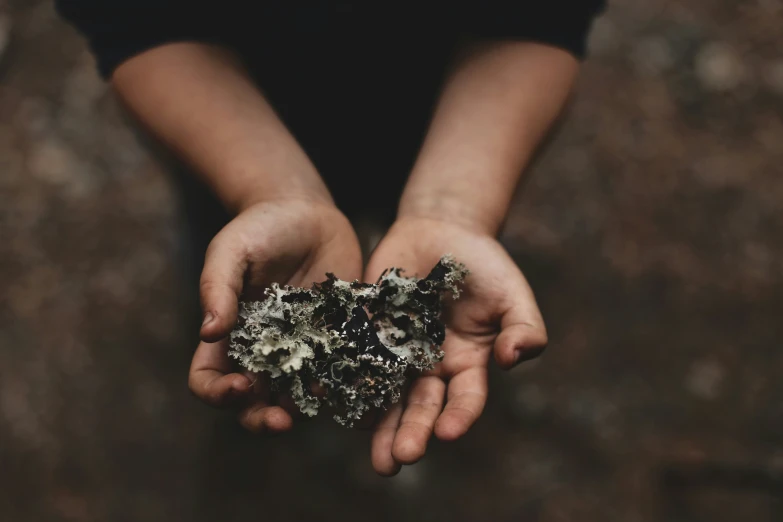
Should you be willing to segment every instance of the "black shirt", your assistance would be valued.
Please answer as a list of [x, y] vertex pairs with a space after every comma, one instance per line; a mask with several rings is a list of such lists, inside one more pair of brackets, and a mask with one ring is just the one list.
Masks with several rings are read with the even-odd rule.
[[[391, 213], [422, 141], [445, 71], [456, 45], [466, 39], [506, 39], [534, 41], [562, 48], [579, 58], [584, 57], [586, 37], [592, 20], [604, 7], [604, 0], [562, 0], [505, 2], [490, 0], [437, 8], [425, 2], [407, 9], [402, 1], [381, 8], [374, 2], [332, 2], [313, 0], [287, 3], [232, 0], [210, 3], [205, 0], [55, 0], [58, 11], [87, 37], [102, 76], [107, 77], [126, 59], [158, 45], [180, 41], [220, 43], [238, 53], [270, 102], [317, 167], [344, 212], [362, 201]], [[374, 194], [372, 198], [351, 196], [358, 189]]]
[[531, 40], [563, 48], [581, 58], [585, 55], [586, 37], [592, 20], [605, 6], [605, 0], [486, 1], [465, 3], [466, 7], [455, 7], [459, 2], [437, 7], [425, 2], [406, 8], [405, 3], [396, 3], [382, 9], [372, 2], [338, 2], [316, 1], [283, 3], [233, 0], [218, 2], [199, 0], [54, 0], [58, 12], [86, 36], [95, 55], [102, 75], [107, 76], [127, 58], [163, 43], [187, 40], [220, 43], [233, 47], [241, 54], [255, 53], [261, 41], [285, 43], [285, 36], [312, 41], [337, 37], [350, 40], [357, 46], [367, 47], [375, 39], [385, 38], [398, 44], [407, 38], [426, 39], [433, 43], [456, 35], [480, 38]]

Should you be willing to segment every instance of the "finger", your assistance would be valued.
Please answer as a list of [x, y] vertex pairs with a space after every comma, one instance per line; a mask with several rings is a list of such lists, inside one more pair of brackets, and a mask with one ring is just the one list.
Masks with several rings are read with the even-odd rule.
[[239, 423], [246, 429], [251, 432], [256, 434], [277, 433], [287, 431], [291, 429], [293, 425], [293, 420], [290, 414], [279, 406], [274, 406], [263, 400], [259, 400], [241, 411], [238, 416]]
[[548, 341], [545, 325], [532, 293], [529, 291], [517, 293], [519, 301], [514, 303], [503, 315], [501, 322], [501, 331], [495, 341], [494, 354], [497, 364], [504, 369], [510, 369], [521, 362], [535, 358], [543, 353]]
[[426, 450], [427, 444], [431, 436], [436, 420], [442, 411], [446, 386], [442, 379], [435, 377], [421, 377], [414, 382], [410, 389], [406, 406], [398, 429], [393, 442], [392, 453], [395, 460], [402, 464], [412, 464], [422, 458]]
[[229, 243], [220, 233], [210, 244], [207, 250], [200, 282], [200, 293], [204, 318], [201, 330], [201, 339], [208, 341], [216, 341], [228, 335], [236, 323], [238, 307], [238, 299], [241, 294], [244, 274], [247, 268], [247, 255], [233, 243]]
[[238, 421], [244, 428], [254, 434], [275, 433], [286, 431], [292, 428], [293, 422], [292, 416], [281, 407], [272, 404], [272, 395], [270, 388], [268, 374], [260, 373], [255, 375], [253, 383], [253, 395], [245, 408], [238, 413]]
[[371, 447], [371, 459], [373, 467], [379, 475], [390, 477], [397, 474], [402, 466], [392, 457], [392, 447], [403, 409], [401, 402], [397, 402], [384, 415], [376, 428], [372, 438]]
[[217, 343], [200, 343], [193, 358], [189, 374], [188, 384], [191, 391], [204, 402], [217, 407], [223, 407], [233, 403], [249, 394], [251, 386], [250, 379], [238, 373], [232, 373], [232, 367], [227, 355], [227, 340]]
[[462, 372], [453, 377], [448, 384], [447, 401], [445, 408], [438, 418], [435, 427], [435, 435], [440, 439], [446, 441], [453, 441], [465, 434], [482, 413], [487, 397], [487, 372], [485, 367], [473, 367]]
[[494, 353], [497, 364], [504, 369], [510, 369], [522, 362], [536, 358], [544, 352], [548, 342], [546, 330], [542, 323], [532, 323], [524, 322], [510, 325], [503, 328], [495, 341]]

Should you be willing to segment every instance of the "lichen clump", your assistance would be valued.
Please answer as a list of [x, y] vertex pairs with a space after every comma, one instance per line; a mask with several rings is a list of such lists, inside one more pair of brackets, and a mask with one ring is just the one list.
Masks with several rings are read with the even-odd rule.
[[[450, 256], [444, 256], [424, 279], [405, 277], [399, 267], [386, 270], [375, 284], [342, 281], [330, 273], [324, 282], [314, 284], [310, 289], [273, 285], [267, 290], [265, 300], [241, 302], [238, 325], [231, 334], [229, 354], [250, 371], [267, 373], [275, 391], [290, 394], [302, 412], [313, 417], [324, 403], [335, 412], [335, 420], [349, 426], [371, 408], [386, 408], [399, 399], [401, 389], [409, 377], [431, 368], [444, 357], [441, 346], [445, 338], [445, 327], [441, 320], [442, 297], [449, 292], [455, 299], [459, 297], [459, 284], [469, 272]], [[315, 383], [320, 384], [326, 394], [314, 395], [310, 386]]]

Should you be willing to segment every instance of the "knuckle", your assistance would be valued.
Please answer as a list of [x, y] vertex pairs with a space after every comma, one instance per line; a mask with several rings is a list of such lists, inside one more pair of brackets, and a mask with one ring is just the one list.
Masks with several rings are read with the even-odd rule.
[[207, 276], [202, 276], [202, 278], [200, 281], [199, 287], [202, 294], [209, 294], [213, 290], [221, 286], [221, 285]]

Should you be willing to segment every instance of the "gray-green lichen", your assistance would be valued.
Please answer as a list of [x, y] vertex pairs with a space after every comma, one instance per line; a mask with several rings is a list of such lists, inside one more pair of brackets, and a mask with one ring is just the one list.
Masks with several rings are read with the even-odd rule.
[[[326, 280], [307, 289], [274, 284], [268, 289], [264, 300], [241, 302], [238, 325], [231, 334], [229, 354], [250, 371], [267, 373], [276, 391], [290, 394], [301, 411], [310, 416], [315, 415], [323, 404], [329, 406], [338, 422], [350, 426], [371, 408], [386, 408], [399, 399], [401, 389], [409, 377], [432, 367], [443, 358], [441, 346], [445, 338], [445, 328], [440, 319], [443, 295], [450, 292], [455, 300], [459, 295], [459, 284], [469, 272], [450, 256], [444, 256], [425, 278], [404, 277], [400, 268], [392, 268], [384, 272], [376, 284], [343, 281], [328, 273]], [[311, 384], [320, 384], [326, 394], [313, 395]]]

